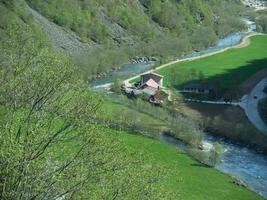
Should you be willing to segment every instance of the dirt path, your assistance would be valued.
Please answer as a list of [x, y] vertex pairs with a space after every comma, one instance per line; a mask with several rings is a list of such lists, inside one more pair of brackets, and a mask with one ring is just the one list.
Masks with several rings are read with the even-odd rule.
[[244, 48], [250, 45], [250, 38], [252, 35], [249, 37], [245, 37], [243, 38], [241, 43], [235, 46], [235, 48]]
[[182, 59], [178, 59], [168, 63], [162, 65], [156, 68], [137, 75], [125, 80], [124, 83], [126, 85], [130, 85], [130, 81], [131, 81], [139, 77], [140, 77], [141, 74], [149, 73], [150, 72], [154, 72], [161, 69], [165, 68], [169, 66], [180, 62], [189, 61], [197, 60], [203, 58], [207, 57], [221, 53], [222, 53], [230, 49], [237, 48], [242, 48], [247, 47], [250, 43], [250, 37], [257, 35], [263, 35], [260, 33], [253, 33], [243, 38], [241, 43], [232, 47], [228, 47], [221, 50], [220, 50], [213, 52], [194, 57]]

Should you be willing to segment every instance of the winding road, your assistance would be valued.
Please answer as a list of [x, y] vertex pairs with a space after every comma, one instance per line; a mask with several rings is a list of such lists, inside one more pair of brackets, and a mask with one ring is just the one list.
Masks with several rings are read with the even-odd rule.
[[[216, 104], [228, 104], [236, 106], [240, 106], [245, 112], [249, 120], [258, 130], [267, 135], [267, 126], [261, 118], [261, 117], [258, 111], [258, 104], [260, 100], [266, 97], [266, 95], [263, 91], [264, 87], [266, 87], [267, 85], [267, 78], [265, 78], [258, 83], [248, 94], [244, 96], [240, 102], [233, 102], [229, 103], [223, 102], [217, 102], [207, 101], [205, 102], [197, 101], [201, 103]], [[228, 47], [218, 51], [210, 53], [205, 54], [200, 56], [192, 57], [184, 59], [178, 59], [176, 60], [160, 66], [154, 69], [146, 71], [145, 73], [155, 72], [156, 71], [174, 64], [177, 63], [185, 61], [191, 61], [221, 53], [233, 48], [242, 48], [246, 47], [250, 44], [250, 40], [249, 38], [255, 35], [263, 35], [260, 33], [253, 33], [243, 38], [241, 43], [237, 45], [232, 47]], [[139, 75], [144, 74], [144, 73], [141, 73], [128, 79], [124, 81], [125, 86], [131, 86], [130, 81], [131, 81], [139, 77], [141, 76]]]
[[263, 120], [262, 119], [259, 113], [258, 108], [259, 101], [267, 96], [263, 91], [266, 86], [267, 88], [267, 77], [262, 80], [247, 94], [242, 97], [241, 101], [235, 102], [214, 101], [205, 101], [190, 99], [186, 99], [186, 101], [196, 102], [201, 103], [209, 104], [226, 105], [239, 106], [244, 110], [247, 117], [252, 124], [261, 132], [266, 135], [267, 135], [267, 126]]
[[259, 101], [267, 96], [263, 91], [263, 90], [267, 85], [267, 78], [265, 78], [259, 82], [252, 90], [249, 94], [244, 96], [241, 101], [240, 105], [245, 111], [246, 115], [250, 121], [258, 130], [267, 135], [267, 126], [262, 119], [258, 111], [258, 107]]

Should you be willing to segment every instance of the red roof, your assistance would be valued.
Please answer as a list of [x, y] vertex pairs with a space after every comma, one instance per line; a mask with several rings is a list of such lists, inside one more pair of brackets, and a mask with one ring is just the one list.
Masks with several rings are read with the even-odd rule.
[[153, 97], [154, 100], [157, 101], [162, 101], [166, 99], [167, 97], [163, 95], [159, 92], [157, 92]]

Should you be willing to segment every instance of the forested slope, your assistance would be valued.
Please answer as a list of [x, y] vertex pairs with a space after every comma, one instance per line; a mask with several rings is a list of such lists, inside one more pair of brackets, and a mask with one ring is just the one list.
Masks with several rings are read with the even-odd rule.
[[36, 10], [52, 22], [64, 28], [77, 34], [82, 42], [86, 43], [95, 44], [93, 51], [72, 54], [74, 61], [82, 68], [86, 78], [92, 77], [93, 74], [98, 74], [108, 70], [113, 67], [117, 67], [124, 63], [128, 62], [131, 57], [138, 56], [155, 56], [162, 60], [178, 56], [193, 49], [199, 49], [214, 44], [218, 38], [240, 29], [244, 28], [244, 24], [238, 19], [244, 8], [239, 1], [221, 0], [183, 0], [179, 1], [169, 0], [165, 1], [157, 0], [127, 0], [129, 1], [115, 0], [110, 1], [102, 0], [98, 1], [94, 0], [76, 1], [78, 0], [59, 0], [55, 1], [51, 0], [44, 1], [40, 0], [27, 0], [28, 5]]

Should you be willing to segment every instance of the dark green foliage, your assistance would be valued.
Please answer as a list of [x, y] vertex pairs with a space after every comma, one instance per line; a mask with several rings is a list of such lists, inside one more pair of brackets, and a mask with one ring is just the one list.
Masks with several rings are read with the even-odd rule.
[[116, 94], [121, 94], [121, 89], [122, 81], [118, 79], [116, 79], [113, 84], [112, 89]]
[[267, 11], [264, 11], [260, 12], [260, 13], [256, 20], [257, 24], [257, 28], [259, 32], [267, 33]]
[[120, 0], [106, 1], [90, 1], [62, 0], [54, 1], [50, 0], [46, 1], [38, 0], [27, 0], [30, 4], [32, 6], [59, 25], [72, 29], [81, 36], [85, 36], [92, 39], [97, 36], [99, 40], [96, 42], [102, 42], [102, 39], [108, 37], [110, 28], [105, 21], [107, 20], [118, 24], [126, 31], [130, 31], [132, 34], [137, 35], [144, 40], [151, 40], [158, 31], [151, 21], [152, 20], [165, 29], [177, 35], [187, 31], [194, 32], [199, 25], [221, 29], [224, 25], [224, 32], [219, 31], [216, 33], [223, 34], [231, 32], [237, 24], [233, 24], [233, 20], [241, 10], [241, 6], [237, 3], [230, 1], [224, 1], [218, 0], [212, 1], [194, 0], [186, 1], [184, 0], [177, 2], [170, 0], [165, 1], [157, 0], [150, 0], [130, 1], [125, 2]]

